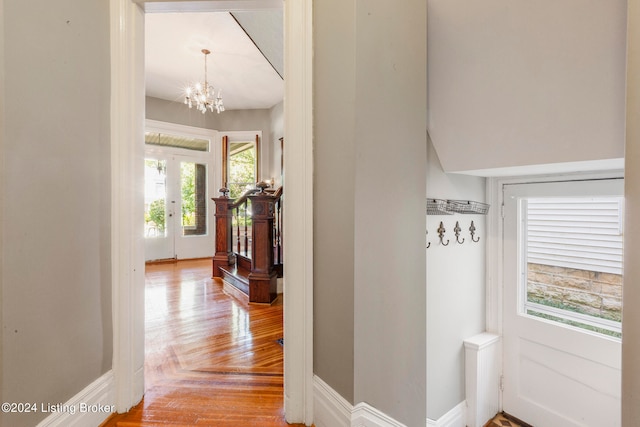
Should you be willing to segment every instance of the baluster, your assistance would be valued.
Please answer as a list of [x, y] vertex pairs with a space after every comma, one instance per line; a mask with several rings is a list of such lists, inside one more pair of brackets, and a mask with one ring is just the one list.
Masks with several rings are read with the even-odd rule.
[[248, 201], [245, 201], [244, 204], [244, 255], [247, 256], [248, 254], [248, 223], [247, 219], [248, 205]]
[[237, 249], [236, 253], [240, 254], [241, 253], [241, 249], [240, 228], [240, 221], [239, 210], [239, 206], [235, 208], [236, 226]]
[[276, 204], [276, 224], [275, 231], [276, 253], [276, 264], [282, 264], [281, 253], [281, 240], [280, 242], [281, 236], [281, 199], [279, 199]]

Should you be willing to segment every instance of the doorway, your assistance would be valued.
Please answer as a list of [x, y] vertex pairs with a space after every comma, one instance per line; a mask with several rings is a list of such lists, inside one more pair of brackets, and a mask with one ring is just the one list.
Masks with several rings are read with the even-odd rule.
[[[144, 13], [140, 4], [148, 11], [213, 11], [229, 7], [229, 2], [141, 2], [130, 0], [111, 0], [111, 29], [112, 113], [111, 117], [112, 187], [112, 257], [114, 336], [114, 373], [116, 409], [120, 412], [126, 411], [141, 399], [144, 387], [142, 371], [144, 349], [142, 344], [144, 335], [143, 292], [144, 249], [138, 237], [143, 234], [143, 206], [136, 203], [131, 190], [131, 182], [139, 183], [134, 191], [142, 191], [143, 174], [144, 92], [143, 60], [144, 32]], [[313, 332], [312, 328], [313, 306], [312, 292], [313, 222], [312, 130], [313, 126], [312, 31], [313, 1], [305, 2], [285, 2], [285, 76], [284, 134], [298, 144], [287, 144], [285, 156], [288, 214], [297, 220], [288, 223], [285, 239], [285, 280], [297, 284], [287, 289], [284, 320], [286, 333], [285, 360], [285, 414], [289, 422], [304, 422], [310, 426], [313, 419]], [[259, 5], [273, 7], [283, 2], [264, 1]]]
[[172, 259], [186, 259], [210, 257], [214, 250], [213, 225], [210, 202], [215, 184], [215, 160], [214, 152], [219, 152], [215, 140], [215, 131], [197, 130], [199, 134], [188, 133], [190, 128], [164, 123], [159, 127], [147, 127], [145, 135], [144, 184], [144, 230], [145, 262]]
[[504, 185], [503, 288], [503, 338], [504, 342], [503, 371], [503, 408], [505, 412], [535, 426], [620, 426], [621, 343], [620, 332], [622, 283], [623, 179], [594, 180]]

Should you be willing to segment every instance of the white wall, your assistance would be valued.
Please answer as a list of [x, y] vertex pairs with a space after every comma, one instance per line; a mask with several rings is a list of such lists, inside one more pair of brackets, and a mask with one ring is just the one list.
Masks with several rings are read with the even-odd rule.
[[[464, 356], [463, 341], [485, 330], [485, 265], [486, 217], [482, 215], [427, 215], [428, 240], [432, 245], [426, 250], [427, 270], [427, 413], [428, 419], [437, 420], [465, 399]], [[428, 154], [427, 198], [471, 200], [485, 202], [485, 179], [476, 177], [445, 173], [430, 142]], [[440, 222], [444, 224], [446, 231], [444, 243], [449, 240], [448, 246], [441, 245], [437, 233]], [[462, 231], [460, 240], [465, 239], [463, 244], [457, 244], [453, 231], [456, 221], [459, 221]], [[472, 219], [477, 230], [478, 243], [472, 242], [468, 228]]]
[[534, 1], [488, 0], [480, 2], [465, 0], [429, 0], [428, 36], [429, 58], [429, 132], [446, 172], [565, 162], [623, 158], [624, 145], [625, 47], [626, 0], [548, 0]]

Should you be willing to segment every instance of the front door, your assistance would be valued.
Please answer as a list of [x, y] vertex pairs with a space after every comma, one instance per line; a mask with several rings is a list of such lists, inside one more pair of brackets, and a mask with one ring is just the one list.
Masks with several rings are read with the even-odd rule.
[[503, 406], [504, 411], [536, 427], [620, 426], [621, 349], [620, 330], [622, 294], [622, 231], [623, 179], [504, 185], [504, 255], [503, 331], [504, 335]]
[[209, 202], [210, 174], [208, 170], [208, 162], [204, 159], [185, 155], [171, 154], [156, 151], [147, 153], [145, 161], [145, 260], [179, 259], [200, 258], [213, 256], [214, 244], [210, 228], [212, 224], [209, 214]]

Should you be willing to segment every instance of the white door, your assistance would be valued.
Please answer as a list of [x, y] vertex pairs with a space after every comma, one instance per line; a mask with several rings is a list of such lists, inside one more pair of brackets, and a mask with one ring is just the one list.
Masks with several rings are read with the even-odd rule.
[[144, 230], [145, 244], [145, 261], [175, 258], [175, 232], [172, 219], [175, 213], [175, 202], [171, 203], [173, 190], [170, 186], [171, 181], [167, 179], [167, 171], [173, 169], [169, 156], [158, 153], [149, 153], [145, 159], [144, 173], [145, 179], [145, 226]]
[[205, 258], [213, 256], [215, 243], [212, 232], [213, 220], [210, 214], [210, 202], [211, 174], [209, 170], [209, 162], [201, 157], [166, 153], [156, 150], [147, 153], [145, 161], [145, 260]]
[[607, 426], [620, 426], [621, 353], [620, 326], [622, 287], [622, 211], [623, 179], [508, 185], [504, 186], [504, 274], [503, 315], [504, 355], [503, 407], [504, 411], [536, 427]]

